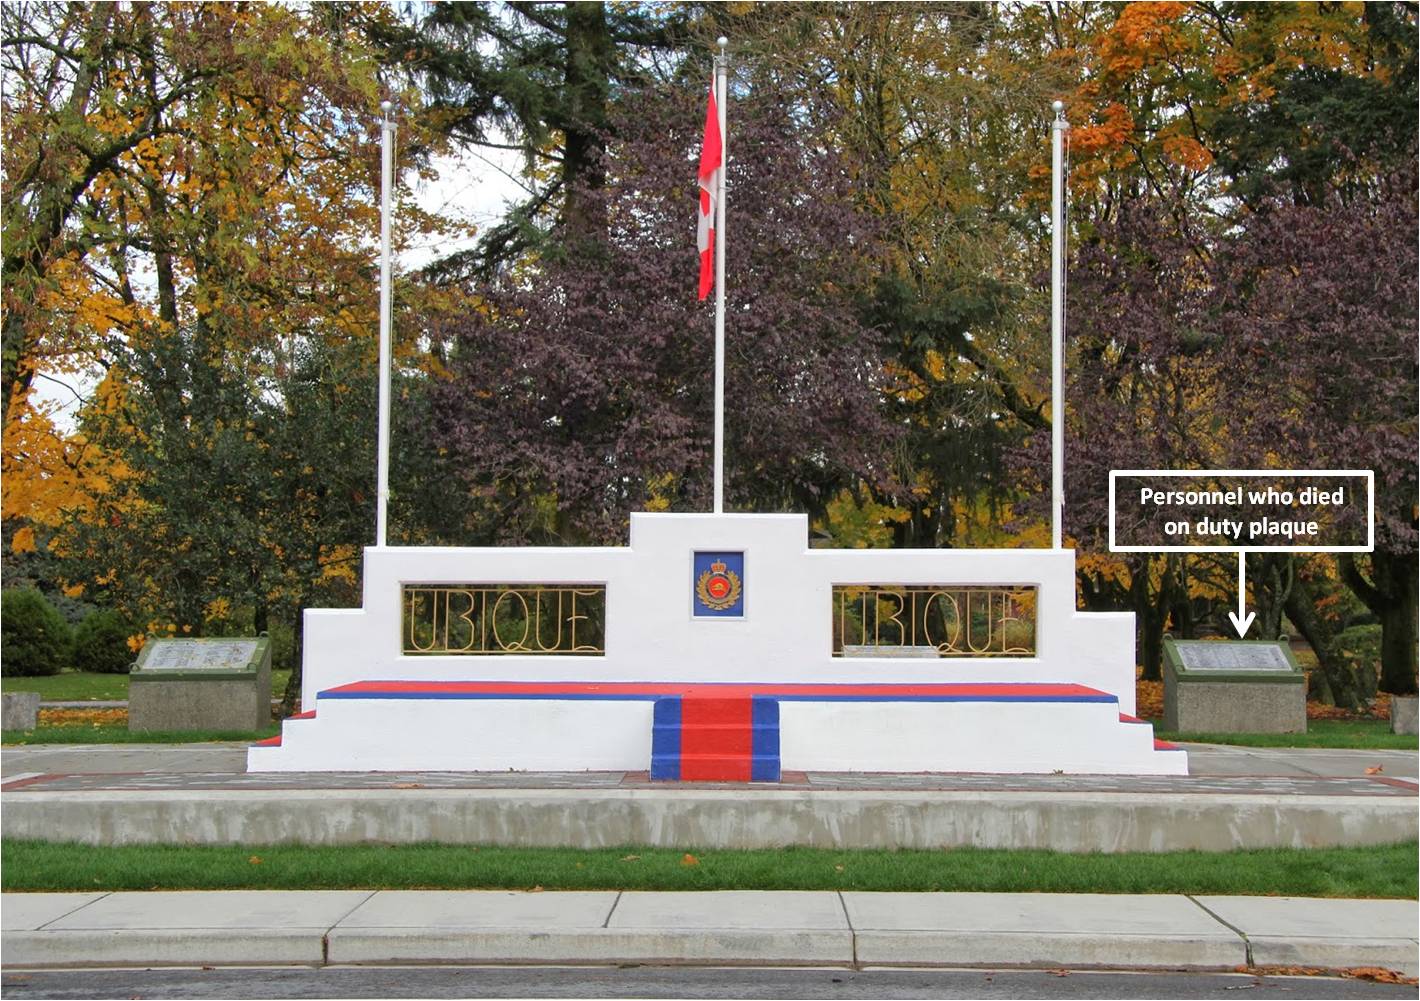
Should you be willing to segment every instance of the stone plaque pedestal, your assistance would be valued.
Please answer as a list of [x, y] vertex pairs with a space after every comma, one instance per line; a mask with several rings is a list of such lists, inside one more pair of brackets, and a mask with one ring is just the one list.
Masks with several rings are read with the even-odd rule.
[[40, 700], [40, 694], [36, 692], [5, 692], [3, 696], [3, 730], [33, 730], [37, 725], [37, 716]]
[[268, 638], [238, 639], [183, 639], [149, 640], [130, 675], [129, 731], [223, 730], [248, 732], [265, 728], [271, 721], [271, 656]]
[[1397, 734], [1416, 735], [1420, 730], [1420, 726], [1417, 726], [1417, 696], [1391, 696], [1391, 731]]
[[1164, 730], [1177, 733], [1281, 733], [1306, 732], [1306, 676], [1293, 660], [1286, 643], [1266, 641], [1179, 641], [1164, 639]]

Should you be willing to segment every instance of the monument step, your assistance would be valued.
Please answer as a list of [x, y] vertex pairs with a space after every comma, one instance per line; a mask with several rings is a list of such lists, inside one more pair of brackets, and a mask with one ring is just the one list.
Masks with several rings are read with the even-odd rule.
[[727, 695], [718, 690], [709, 695], [699, 688], [678, 696], [661, 697], [654, 705], [652, 735], [652, 778], [667, 781], [777, 781], [780, 773], [779, 750], [779, 703], [773, 696], [741, 694]]
[[653, 756], [650, 774], [653, 781], [780, 782], [781, 772], [777, 756], [746, 756], [734, 754], [693, 754], [670, 757]]
[[1117, 696], [1084, 685], [1052, 682], [798, 683], [432, 681], [363, 681], [318, 692], [319, 719], [308, 711], [290, 719], [281, 736], [253, 746], [247, 759], [250, 771], [471, 770], [649, 770], [658, 781], [776, 781], [782, 769], [805, 770], [1132, 774], [1187, 774], [1186, 752], [1153, 739], [1151, 724], [1122, 712]]
[[692, 696], [713, 699], [764, 696], [780, 700], [831, 701], [857, 701], [1118, 702], [1115, 695], [1080, 684], [1044, 682], [839, 683], [595, 682], [437, 681], [388, 680], [355, 682], [318, 692], [318, 699], [557, 699], [654, 700], [669, 696]]

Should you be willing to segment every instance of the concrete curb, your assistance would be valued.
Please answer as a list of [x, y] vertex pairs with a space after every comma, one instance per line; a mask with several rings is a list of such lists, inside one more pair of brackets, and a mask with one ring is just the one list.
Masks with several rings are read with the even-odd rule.
[[324, 928], [293, 929], [285, 928], [277, 930], [246, 929], [236, 932], [225, 929], [167, 929], [53, 930], [4, 933], [3, 939], [4, 967], [19, 967], [251, 965], [318, 965], [324, 963]]
[[1068, 852], [1149, 852], [1284, 847], [1300, 848], [1392, 844], [1420, 837], [1420, 819], [1412, 796], [1152, 794], [1052, 791], [755, 790], [753, 798], [730, 789], [485, 789], [303, 789], [64, 791], [29, 790], [5, 798], [3, 837], [48, 839], [57, 831], [92, 844], [194, 843], [199, 844], [328, 844], [436, 842], [589, 848], [628, 845], [754, 849], [797, 845], [839, 849], [895, 847], [936, 849], [949, 847], [1042, 848]]
[[899, 894], [714, 891], [694, 893], [439, 891], [216, 891], [184, 893], [4, 894], [3, 962], [6, 969], [99, 966], [398, 964], [679, 964], [787, 966], [978, 966], [998, 968], [1230, 969], [1244, 965], [1379, 966], [1417, 975], [1417, 902], [1269, 898], [1047, 894]]
[[329, 937], [328, 962], [341, 964], [428, 963], [469, 964], [530, 964], [541, 963], [603, 965], [630, 963], [650, 965], [677, 965], [852, 966], [854, 962], [853, 932], [781, 928], [760, 930], [708, 929], [691, 933], [676, 930], [633, 932], [609, 929], [588, 929], [581, 932], [541, 932], [526, 930], [492, 932], [482, 929], [363, 929], [359, 931], [334, 930]]

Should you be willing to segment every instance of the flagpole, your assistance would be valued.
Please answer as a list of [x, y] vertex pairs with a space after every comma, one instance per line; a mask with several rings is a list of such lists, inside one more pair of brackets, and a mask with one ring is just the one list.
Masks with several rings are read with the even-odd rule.
[[1063, 334], [1064, 288], [1064, 247], [1063, 206], [1064, 202], [1063, 141], [1069, 126], [1063, 113], [1063, 102], [1056, 100], [1052, 106], [1056, 114], [1052, 126], [1052, 244], [1051, 267], [1052, 423], [1052, 548], [1063, 549], [1064, 461], [1064, 359]]
[[393, 150], [396, 126], [390, 115], [392, 105], [389, 100], [380, 103], [384, 116], [382, 120], [381, 225], [381, 246], [379, 320], [378, 444], [377, 449], [377, 547], [385, 547], [387, 540], [387, 522], [390, 422], [391, 342], [391, 184], [393, 169]]
[[727, 60], [726, 47], [729, 40], [722, 36], [717, 41], [720, 51], [716, 59], [716, 99], [721, 148], [721, 159], [715, 203], [714, 245], [716, 285], [715, 312], [714, 458], [714, 514], [723, 514], [723, 436], [725, 336], [725, 181], [728, 162], [726, 124]]

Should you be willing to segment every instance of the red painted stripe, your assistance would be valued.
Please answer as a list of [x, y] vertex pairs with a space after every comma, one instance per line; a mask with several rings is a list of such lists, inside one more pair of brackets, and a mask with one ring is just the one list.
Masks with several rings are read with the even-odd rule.
[[1177, 745], [1163, 740], [1155, 739], [1153, 743], [1155, 750], [1180, 750], [1181, 748]]
[[1143, 724], [1144, 720], [1131, 715], [1120, 713], [1119, 716], [1119, 721], [1124, 723]]
[[316, 717], [316, 711], [314, 710], [309, 711], [296, 714], [288, 718], [293, 720], [310, 719]]
[[357, 682], [333, 688], [332, 692], [375, 695], [383, 693], [424, 694], [543, 695], [604, 695], [608, 696], [669, 695], [741, 698], [756, 696], [866, 696], [889, 697], [995, 697], [1042, 698], [1103, 695], [1099, 690], [1076, 684], [1000, 683], [883, 684], [760, 684], [673, 682], [582, 682], [428, 681], [389, 680]]
[[681, 781], [749, 781], [751, 770], [752, 732], [752, 703], [748, 697], [709, 697], [692, 695], [682, 698], [681, 761]]
[[688, 756], [682, 755], [680, 766], [680, 781], [727, 782], [747, 783], [751, 780], [750, 759], [734, 756], [722, 756], [706, 755]]
[[281, 746], [282, 740], [281, 735], [277, 735], [270, 738], [268, 738], [255, 742], [254, 746]]

